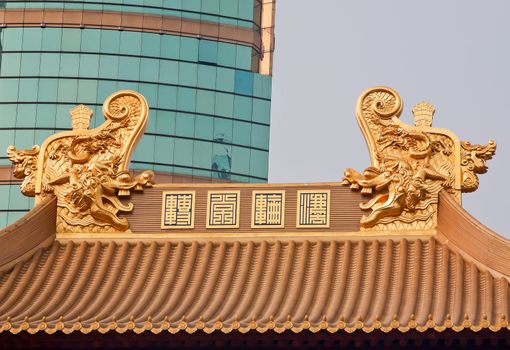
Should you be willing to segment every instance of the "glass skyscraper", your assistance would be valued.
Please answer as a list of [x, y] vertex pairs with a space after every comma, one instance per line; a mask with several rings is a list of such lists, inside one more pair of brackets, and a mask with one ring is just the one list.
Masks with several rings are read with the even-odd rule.
[[32, 206], [32, 200], [20, 194], [18, 181], [11, 176], [11, 167], [5, 151], [11, 143], [19, 149], [27, 149], [59, 131], [70, 129], [69, 109], [80, 102], [95, 110], [91, 128], [104, 122], [100, 107], [105, 98], [117, 90], [128, 89], [139, 91], [147, 98], [150, 108], [148, 127], [133, 156], [131, 169], [153, 169], [161, 181], [220, 181], [267, 182], [274, 15], [274, 1], [258, 0], [112, 0], [81, 1], [67, 0], [63, 1], [1, 1], [0, 6], [0, 148], [3, 154], [0, 158], [0, 227], [10, 223], [26, 213]]

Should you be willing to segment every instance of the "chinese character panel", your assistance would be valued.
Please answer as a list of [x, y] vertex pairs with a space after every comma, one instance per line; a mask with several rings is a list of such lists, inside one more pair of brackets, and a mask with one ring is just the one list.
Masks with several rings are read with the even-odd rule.
[[207, 228], [239, 228], [239, 211], [240, 191], [209, 191], [208, 194], [207, 219]]
[[169, 228], [194, 228], [195, 191], [165, 191], [163, 193], [162, 220], [161, 227], [166, 229]]
[[267, 227], [280, 228], [284, 227], [285, 197], [285, 191], [253, 191], [252, 210], [252, 228], [263, 228]]
[[296, 227], [300, 228], [307, 227], [320, 227], [325, 228], [329, 227], [330, 219], [330, 190], [307, 190], [305, 191], [298, 191], [298, 196], [297, 219]]

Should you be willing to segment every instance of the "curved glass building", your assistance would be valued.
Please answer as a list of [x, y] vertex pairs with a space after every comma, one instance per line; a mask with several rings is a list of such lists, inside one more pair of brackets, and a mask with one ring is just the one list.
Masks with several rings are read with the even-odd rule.
[[19, 182], [11, 176], [10, 163], [5, 154], [6, 148], [12, 144], [21, 149], [42, 143], [49, 135], [71, 128], [68, 110], [78, 103], [86, 104], [96, 111], [91, 126], [103, 123], [101, 107], [105, 97], [118, 90], [129, 89], [141, 92], [147, 99], [151, 108], [148, 127], [132, 159], [131, 169], [152, 169], [159, 175], [160, 181], [218, 181], [267, 182], [274, 15], [274, 1], [258, 0], [183, 0], [9, 1], [0, 2], [0, 149], [4, 150], [0, 160], [0, 227], [15, 220], [32, 207], [31, 199], [22, 196], [19, 191]]

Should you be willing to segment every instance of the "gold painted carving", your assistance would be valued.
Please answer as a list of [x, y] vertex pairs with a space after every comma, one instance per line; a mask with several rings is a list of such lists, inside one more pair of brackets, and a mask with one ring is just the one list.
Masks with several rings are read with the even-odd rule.
[[252, 193], [252, 217], [251, 228], [284, 228], [285, 199], [285, 191], [281, 190], [280, 191], [274, 190], [254, 190]]
[[208, 191], [207, 210], [207, 221], [206, 228], [239, 228], [239, 209], [240, 191]]
[[129, 229], [127, 219], [118, 217], [117, 212], [130, 212], [133, 208], [132, 204], [123, 204], [118, 197], [129, 195], [131, 190], [139, 191], [152, 185], [153, 171], [146, 171], [134, 178], [127, 172], [130, 157], [137, 142], [144, 132], [148, 116], [148, 106], [144, 97], [135, 91], [120, 91], [107, 98], [103, 105], [103, 111], [106, 121], [100, 126], [94, 129], [88, 129], [93, 111], [84, 105], [75, 106], [71, 111], [73, 130], [59, 133], [48, 138], [41, 147], [35, 146], [30, 150], [18, 150], [12, 145], [7, 150], [9, 158], [14, 165], [14, 177], [24, 179], [20, 189], [24, 195], [36, 197], [36, 202], [46, 196], [54, 194], [57, 198], [57, 232], [123, 232]]
[[330, 224], [330, 190], [299, 190], [297, 193], [297, 213], [296, 228], [308, 228], [312, 227], [321, 228], [329, 228]]
[[195, 191], [163, 191], [163, 202], [162, 221], [161, 228], [166, 229], [173, 229], [194, 228], [195, 192]]
[[399, 120], [403, 105], [400, 95], [395, 91], [386, 87], [375, 87], [366, 91], [359, 97], [356, 112], [357, 119], [368, 145], [372, 165], [361, 174], [350, 168], [345, 171], [343, 183], [355, 189], [374, 196], [367, 202], [359, 204], [361, 208], [371, 212], [361, 218], [361, 228], [367, 230], [429, 229], [435, 227], [437, 222], [437, 212], [438, 194], [443, 188], [451, 193], [460, 202], [462, 192], [471, 192], [478, 188], [478, 175], [487, 171], [486, 162], [495, 154], [496, 144], [493, 140], [484, 146], [461, 142], [455, 134], [449, 130], [432, 127], [432, 119], [436, 108], [427, 102], [418, 103], [412, 110], [414, 115], [414, 127]]
[[485, 145], [473, 145], [467, 141], [461, 141], [461, 159], [462, 179], [461, 192], [473, 192], [479, 187], [479, 180], [477, 174], [483, 174], [487, 172], [488, 168], [486, 165], [486, 161], [491, 159], [495, 155], [496, 147], [496, 143], [491, 140]]

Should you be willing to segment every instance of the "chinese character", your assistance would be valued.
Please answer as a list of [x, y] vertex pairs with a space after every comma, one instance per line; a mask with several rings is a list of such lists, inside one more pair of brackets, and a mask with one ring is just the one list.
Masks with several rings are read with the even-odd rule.
[[240, 191], [218, 192], [220, 191], [209, 191], [208, 196], [207, 228], [239, 228], [239, 206], [238, 202], [240, 197]]
[[285, 195], [284, 191], [254, 191], [253, 196], [252, 228], [261, 227], [284, 227], [284, 199]]
[[194, 191], [184, 192], [173, 192], [165, 191], [163, 194], [163, 199], [162, 228], [194, 228], [194, 205], [195, 193]]
[[329, 211], [330, 213], [329, 201], [330, 191], [315, 191], [298, 191], [298, 214], [297, 227], [329, 227]]

